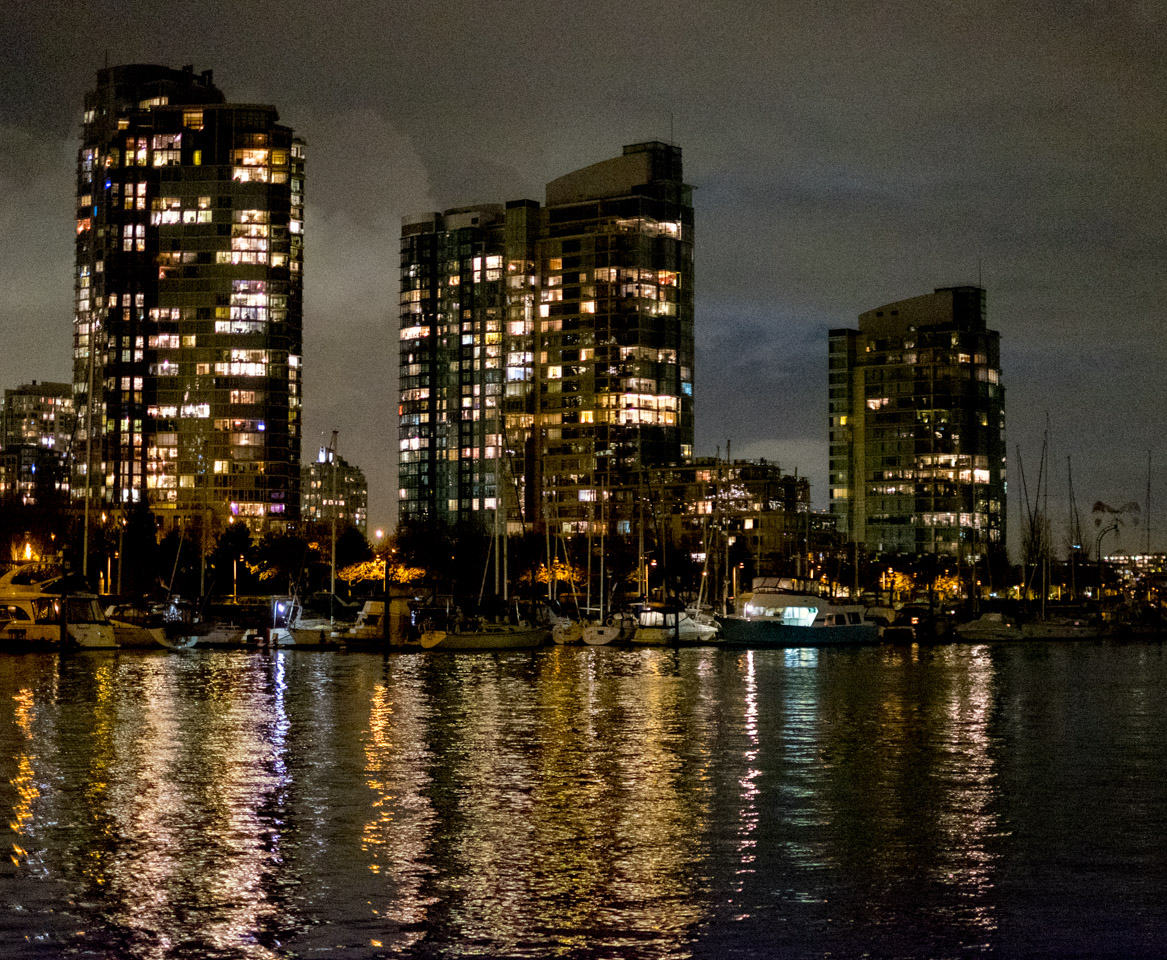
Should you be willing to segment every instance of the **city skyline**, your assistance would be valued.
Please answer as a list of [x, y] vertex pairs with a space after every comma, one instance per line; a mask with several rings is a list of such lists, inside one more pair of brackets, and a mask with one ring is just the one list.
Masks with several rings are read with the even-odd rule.
[[[1009, 392], [1010, 542], [1016, 559], [1021, 448], [1031, 495], [1048, 411], [1050, 419], [1050, 511], [1055, 530], [1064, 525], [1066, 457], [1072, 457], [1078, 508], [1145, 500], [1148, 451], [1159, 475], [1167, 463], [1157, 416], [1164, 408], [1161, 276], [1155, 268], [1165, 220], [1151, 171], [1165, 144], [1159, 123], [1167, 86], [1151, 40], [1165, 16], [1158, 8], [987, 4], [933, 12], [931, 20], [844, 4], [830, 9], [653, 7], [622, 37], [598, 27], [617, 7], [542, 19], [516, 4], [471, 31], [458, 26], [460, 7], [417, 5], [382, 24], [380, 8], [351, 5], [340, 19], [285, 5], [279, 22], [234, 11], [212, 17], [125, 3], [100, 5], [63, 19], [18, 10], [14, 17], [15, 56], [3, 67], [10, 96], [1, 111], [0, 176], [4, 183], [0, 319], [11, 345], [0, 364], [3, 384], [68, 378], [72, 205], [81, 98], [101, 64], [143, 62], [211, 69], [234, 100], [277, 104], [282, 119], [308, 140], [311, 166], [305, 275], [305, 448], [339, 428], [341, 452], [370, 476], [370, 524], [385, 525], [395, 495], [392, 478], [396, 262], [401, 216], [491, 198], [535, 197], [558, 172], [604, 159], [617, 144], [663, 138], [681, 144], [696, 195], [696, 453], [766, 456], [811, 478], [815, 508], [827, 507], [827, 330], [852, 325], [862, 310], [942, 286], [982, 283], [993, 326], [1001, 332], [1002, 378]], [[459, 68], [438, 74], [416, 69], [416, 56], [437, 42]], [[1167, 542], [1160, 484], [1152, 490], [1153, 550]], [[1109, 543], [1133, 552], [1144, 546], [1143, 521]], [[512, 58], [494, 56], [506, 37], [520, 45]]]

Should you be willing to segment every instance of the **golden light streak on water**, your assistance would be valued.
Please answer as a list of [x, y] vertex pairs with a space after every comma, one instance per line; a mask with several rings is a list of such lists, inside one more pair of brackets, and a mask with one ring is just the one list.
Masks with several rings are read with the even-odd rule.
[[[17, 794], [18, 802], [13, 808], [13, 818], [9, 823], [9, 828], [16, 834], [24, 834], [33, 818], [34, 805], [41, 793], [36, 781], [33, 762], [36, 758], [33, 753], [23, 750], [16, 755], [17, 773], [10, 781]], [[32, 690], [26, 687], [18, 691], [12, 698], [15, 702], [14, 720], [26, 743], [31, 746], [35, 713], [35, 702]], [[19, 866], [22, 860], [27, 859], [27, 851], [14, 841], [12, 862]]]
[[408, 658], [398, 663], [392, 694], [388, 682], [379, 683], [371, 693], [367, 727], [363, 736], [365, 782], [372, 793], [371, 818], [364, 822], [360, 845], [369, 858], [368, 868], [381, 882], [375, 889], [381, 898], [369, 906], [384, 930], [375, 944], [398, 952], [422, 940], [428, 910], [437, 900], [423, 888], [434, 872], [429, 862], [435, 814], [428, 794], [431, 784], [428, 767], [431, 760], [425, 741], [429, 713], [417, 671], [422, 662], [417, 658]]

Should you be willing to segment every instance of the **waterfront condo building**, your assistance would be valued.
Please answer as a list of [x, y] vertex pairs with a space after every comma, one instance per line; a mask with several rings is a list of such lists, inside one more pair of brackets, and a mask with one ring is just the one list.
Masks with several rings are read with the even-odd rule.
[[299, 510], [304, 148], [270, 105], [227, 103], [207, 72], [150, 65], [127, 65], [99, 70], [96, 88], [86, 95], [77, 177], [74, 386], [79, 423], [72, 494], [116, 507], [145, 499], [160, 515], [237, 518], [259, 529], [283, 527]]
[[5, 390], [0, 415], [0, 448], [6, 449], [18, 446], [35, 446], [54, 451], [62, 457], [68, 456], [76, 424], [71, 383], [33, 382]]
[[969, 560], [1005, 549], [1006, 454], [1004, 388], [1001, 382], [998, 332], [986, 328], [986, 292], [978, 286], [959, 286], [889, 304], [860, 314], [858, 328], [830, 330], [829, 371], [830, 458], [829, 477], [831, 508], [846, 539], [875, 554], [941, 554]]
[[0, 502], [62, 506], [68, 500], [70, 455], [76, 423], [71, 383], [34, 382], [5, 390], [0, 412]]
[[400, 467], [401, 520], [491, 524], [496, 506], [509, 525], [550, 526], [562, 532], [582, 531], [597, 518], [597, 501], [615, 486], [632, 482], [642, 467], [683, 462], [693, 455], [693, 213], [690, 187], [683, 182], [680, 148], [659, 141], [626, 146], [621, 154], [548, 183], [544, 206], [528, 200], [458, 209], [406, 220], [402, 229]]
[[321, 447], [316, 461], [304, 464], [301, 473], [301, 518], [305, 524], [330, 522], [335, 519], [340, 527], [353, 526], [363, 535], [367, 537], [368, 517], [368, 484], [364, 473], [360, 467], [350, 464], [330, 448]]
[[399, 510], [401, 522], [455, 524], [494, 514], [501, 493], [507, 500], [502, 516], [521, 513], [517, 492], [522, 490], [524, 441], [530, 430], [530, 418], [521, 415], [529, 407], [533, 381], [533, 343], [538, 292], [536, 268], [537, 204], [522, 202], [468, 207], [406, 219], [402, 227], [400, 298]]

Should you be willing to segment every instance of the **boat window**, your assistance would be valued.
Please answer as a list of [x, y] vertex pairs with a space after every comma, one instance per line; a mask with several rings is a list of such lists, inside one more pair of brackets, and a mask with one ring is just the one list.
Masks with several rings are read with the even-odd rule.
[[100, 623], [106, 621], [94, 599], [88, 598], [74, 598], [67, 599], [67, 618], [70, 623]]
[[0, 614], [3, 619], [9, 619], [19, 621], [28, 621], [31, 619], [27, 611], [20, 607], [15, 605], [8, 605]]
[[802, 607], [788, 606], [783, 611], [782, 619], [784, 623], [791, 624], [797, 626], [809, 627], [814, 624], [818, 611], [816, 607]]
[[862, 620], [858, 612], [852, 612], [847, 615], [848, 621], [850, 624], [855, 625], [861, 624]]
[[59, 614], [59, 609], [56, 602], [48, 598], [37, 598], [32, 601], [33, 611], [33, 615], [37, 621], [46, 622], [50, 622], [56, 619]]

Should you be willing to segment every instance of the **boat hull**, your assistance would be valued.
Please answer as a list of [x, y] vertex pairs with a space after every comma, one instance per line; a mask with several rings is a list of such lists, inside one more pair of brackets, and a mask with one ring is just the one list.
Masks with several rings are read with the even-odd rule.
[[878, 624], [870, 623], [824, 626], [799, 626], [766, 619], [749, 619], [734, 617], [718, 618], [722, 628], [724, 646], [757, 648], [766, 647], [793, 647], [874, 644], [880, 641]]
[[689, 646], [721, 645], [722, 641], [716, 628], [707, 628], [686, 630], [683, 625], [680, 631], [667, 627], [638, 627], [630, 640], [635, 645], [658, 646], [676, 645]]
[[0, 632], [0, 652], [21, 652], [35, 650], [60, 650], [60, 629], [58, 625], [35, 623], [24, 621], [5, 626]]
[[284, 645], [300, 647], [338, 648], [343, 640], [336, 632], [336, 627], [330, 623], [321, 622], [314, 624], [299, 624], [294, 626], [288, 631], [289, 637], [284, 641]]
[[627, 633], [621, 624], [589, 624], [584, 627], [581, 638], [584, 644], [593, 646], [608, 645], [625, 641]]
[[480, 650], [525, 649], [540, 647], [548, 638], [549, 632], [543, 628], [505, 628], [485, 629], [477, 631], [443, 631], [439, 630], [427, 631], [421, 635], [420, 644], [424, 649], [449, 650]]
[[565, 645], [582, 643], [584, 625], [576, 621], [569, 621], [553, 624], [551, 631], [551, 637], [554, 644]]
[[1102, 624], [1073, 620], [1034, 621], [1023, 623], [1020, 630], [1024, 639], [1059, 639], [1063, 640], [1082, 639], [1096, 639], [1105, 635], [1106, 629]]

